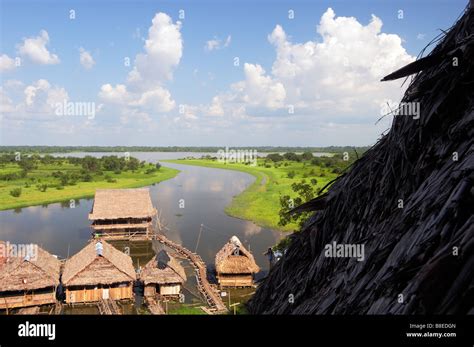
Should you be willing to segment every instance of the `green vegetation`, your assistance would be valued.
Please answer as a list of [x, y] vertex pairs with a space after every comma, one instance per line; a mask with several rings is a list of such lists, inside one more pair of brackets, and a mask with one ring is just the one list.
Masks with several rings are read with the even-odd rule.
[[99, 158], [88, 156], [84, 158], [69, 158], [33, 155], [19, 157], [13, 154], [0, 155], [0, 210], [10, 209], [35, 205], [66, 201], [73, 199], [92, 197], [98, 188], [134, 188], [157, 183], [176, 176], [179, 171], [171, 168], [162, 167], [158, 164], [144, 163], [133, 157], [127, 158], [113, 156], [106, 156]]
[[203, 305], [204, 304], [200, 303], [199, 302], [199, 306], [196, 306], [196, 304], [172, 304], [172, 303], [168, 305], [168, 314], [171, 315], [205, 315], [206, 313], [199, 307]]
[[[317, 195], [321, 189], [338, 176], [352, 162], [343, 160], [342, 155], [335, 155], [331, 157], [325, 157], [317, 158], [304, 153], [300, 155], [286, 153], [284, 156], [274, 155], [264, 158], [258, 159], [256, 167], [242, 163], [225, 163], [212, 158], [200, 159], [166, 160], [169, 162], [181, 164], [242, 171], [253, 175], [256, 179], [244, 192], [234, 198], [232, 202], [225, 210], [231, 216], [254, 221], [258, 225], [284, 231], [293, 231], [298, 229], [302, 219], [306, 215], [300, 215], [296, 218], [282, 218], [281, 210], [285, 212], [303, 202]], [[288, 201], [293, 198], [294, 204], [288, 203], [286, 207], [282, 205], [282, 201]], [[294, 159], [289, 160], [284, 158]]]

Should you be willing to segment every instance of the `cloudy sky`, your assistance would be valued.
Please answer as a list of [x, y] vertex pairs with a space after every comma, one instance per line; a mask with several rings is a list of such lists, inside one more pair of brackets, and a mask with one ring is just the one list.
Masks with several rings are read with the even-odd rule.
[[1, 0], [0, 93], [0, 145], [54, 145], [249, 146], [272, 145], [299, 146], [372, 145], [390, 125], [390, 116], [376, 124], [385, 103], [398, 101], [403, 91], [402, 81], [378, 82], [383, 76], [412, 61], [431, 39], [451, 26], [461, 13], [467, 1], [462, 0], [402, 1], [259, 1], [196, 1], [188, 2], [154, 1], [43, 1]]

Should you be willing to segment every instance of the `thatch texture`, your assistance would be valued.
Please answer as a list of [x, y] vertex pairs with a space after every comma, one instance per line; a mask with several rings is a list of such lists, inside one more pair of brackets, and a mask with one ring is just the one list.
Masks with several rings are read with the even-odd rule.
[[7, 258], [7, 254], [8, 254], [6, 247], [6, 243], [4, 241], [0, 240], [0, 270], [1, 272], [2, 268], [6, 262]]
[[[457, 314], [474, 313], [474, 214], [474, 182], [474, 9], [468, 9], [459, 21], [440, 41], [430, 55], [436, 55], [440, 52], [453, 52], [401, 71], [394, 77], [401, 77], [408, 71], [423, 70], [414, 77], [402, 101], [420, 103], [421, 114], [418, 121], [409, 116], [396, 116], [389, 132], [329, 188], [327, 195], [308, 204], [303, 208], [317, 210], [300, 232], [292, 234], [290, 245], [281, 260], [274, 266], [249, 303], [250, 312], [256, 314]], [[325, 246], [334, 241], [340, 244], [363, 244], [365, 248], [365, 259], [325, 257]], [[458, 66], [453, 65], [453, 57], [458, 57]], [[403, 199], [403, 206], [399, 209], [399, 199]]]
[[3, 266], [0, 272], [0, 292], [15, 291], [22, 291], [42, 289], [51, 287], [55, 287], [59, 284], [60, 270], [60, 262], [57, 258], [38, 246], [36, 257], [30, 259], [21, 257], [15, 257], [11, 256], [7, 257]]
[[236, 236], [233, 236], [222, 248], [216, 255], [215, 262], [216, 270], [218, 274], [253, 274], [259, 272], [259, 268], [254, 259], [253, 255], [244, 247]]
[[79, 252], [65, 262], [63, 271], [62, 282], [65, 286], [77, 286], [96, 285], [100, 284], [104, 285], [108, 285], [116, 283], [131, 282], [136, 279], [136, 275], [131, 257], [120, 251], [102, 239], [101, 241], [103, 248], [102, 255], [98, 255], [96, 249], [97, 240], [93, 240]]
[[89, 220], [123, 219], [121, 218], [147, 218], [155, 216], [157, 212], [152, 203], [149, 190], [148, 188], [142, 188], [138, 189], [100, 189], [96, 190], [92, 211], [89, 215]]
[[183, 284], [186, 280], [186, 275], [183, 267], [177, 259], [164, 250], [161, 250], [158, 254], [149, 261], [143, 269], [139, 278], [144, 282], [145, 285], [152, 284]]

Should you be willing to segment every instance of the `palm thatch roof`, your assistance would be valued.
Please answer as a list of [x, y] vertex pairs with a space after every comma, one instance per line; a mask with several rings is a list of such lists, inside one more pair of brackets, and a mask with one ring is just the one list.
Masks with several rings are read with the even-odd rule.
[[100, 189], [96, 190], [92, 211], [89, 215], [89, 220], [121, 219], [122, 218], [144, 218], [153, 217], [157, 212], [152, 203], [149, 190], [148, 188], [142, 188], [138, 189]]
[[[62, 283], [66, 286], [107, 285], [117, 283], [135, 281], [136, 275], [131, 257], [122, 252], [103, 240], [93, 240], [80, 251], [65, 262], [62, 277]], [[99, 255], [97, 249], [97, 243], [102, 243], [102, 250]]]
[[140, 276], [145, 285], [152, 284], [183, 284], [186, 280], [186, 275], [183, 267], [177, 259], [164, 250], [161, 250], [158, 254], [149, 261], [143, 269]]
[[[253, 314], [474, 314], [472, 291], [474, 284], [474, 219], [472, 207], [474, 203], [474, 98], [472, 84], [474, 80], [474, 8], [470, 7], [451, 29], [439, 39], [438, 44], [429, 55], [436, 57], [400, 70], [384, 79], [403, 77], [408, 73], [416, 73], [401, 102], [420, 102], [420, 117], [396, 116], [388, 133], [329, 188], [328, 193], [304, 205], [299, 210], [315, 211], [301, 230], [290, 237], [290, 244], [282, 258], [272, 269], [250, 301], [248, 307]], [[339, 244], [363, 244], [365, 251], [365, 260], [326, 256], [325, 247], [335, 241]], [[289, 302], [288, 293], [294, 293], [294, 302]]]
[[0, 240], [0, 271], [5, 263], [6, 263], [8, 252], [6, 248], [6, 244], [4, 241]]
[[244, 247], [236, 236], [233, 236], [222, 248], [216, 255], [215, 260], [216, 272], [222, 274], [251, 274], [259, 272], [261, 270], [256, 263], [252, 254]]
[[40, 289], [52, 287], [56, 287], [59, 283], [60, 271], [60, 261], [54, 256], [38, 246], [35, 245], [37, 252], [34, 257], [24, 257], [8, 256], [4, 261], [0, 274], [0, 292], [15, 291], [23, 291]]

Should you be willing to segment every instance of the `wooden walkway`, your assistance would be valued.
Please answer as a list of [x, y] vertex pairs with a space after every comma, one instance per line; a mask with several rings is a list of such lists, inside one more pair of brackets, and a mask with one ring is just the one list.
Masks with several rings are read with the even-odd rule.
[[121, 309], [119, 307], [115, 301], [110, 299], [105, 299], [107, 300], [101, 299], [97, 304], [99, 311], [101, 315], [121, 315], [122, 313]]
[[35, 315], [39, 313], [40, 309], [40, 307], [38, 306], [31, 306], [33, 307], [28, 307], [22, 308], [19, 310], [17, 314], [20, 315]]
[[207, 272], [205, 263], [199, 255], [192, 252], [183, 246], [176, 243], [170, 240], [161, 233], [155, 233], [154, 235], [156, 240], [173, 249], [184, 257], [190, 261], [196, 272], [197, 284], [198, 289], [202, 294], [210, 307], [209, 312], [213, 314], [220, 314], [228, 312], [227, 308], [222, 300], [218, 291], [207, 281]]
[[146, 300], [148, 308], [153, 315], [164, 315], [166, 314], [161, 304], [152, 298], [146, 298]]

